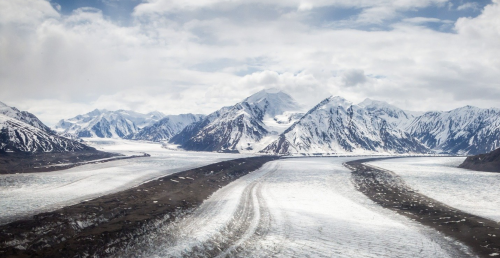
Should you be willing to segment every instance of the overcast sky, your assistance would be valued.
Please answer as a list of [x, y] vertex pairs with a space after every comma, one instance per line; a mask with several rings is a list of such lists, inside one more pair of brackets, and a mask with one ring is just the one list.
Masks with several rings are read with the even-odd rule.
[[466, 105], [485, 107], [500, 107], [500, 1], [394, 0], [104, 0], [0, 0], [0, 101], [33, 113], [48, 124], [99, 108], [111, 110], [128, 109], [143, 112], [158, 110], [167, 114], [192, 113], [209, 113], [223, 106], [233, 104], [261, 89], [275, 87], [282, 89], [306, 106], [311, 107], [330, 95], [339, 95], [354, 102], [369, 98], [386, 101], [404, 109], [419, 111], [447, 110]]

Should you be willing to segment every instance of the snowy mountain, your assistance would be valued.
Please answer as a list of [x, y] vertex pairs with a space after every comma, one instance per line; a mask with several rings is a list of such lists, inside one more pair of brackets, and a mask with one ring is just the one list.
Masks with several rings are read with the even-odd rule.
[[[70, 137], [110, 137], [154, 141], [168, 141], [187, 150], [229, 152], [262, 152], [279, 154], [316, 153], [338, 153], [366, 154], [383, 153], [389, 154], [400, 153], [442, 153], [466, 155], [485, 153], [500, 147], [500, 109], [483, 109], [469, 106], [445, 112], [432, 112], [422, 113], [406, 111], [382, 101], [367, 99], [356, 105], [340, 97], [331, 97], [323, 101], [306, 114], [298, 112], [300, 106], [287, 94], [275, 89], [268, 89], [257, 93], [232, 106], [224, 107], [208, 116], [190, 115], [166, 116], [158, 112], [143, 114], [125, 110], [114, 111], [98, 110], [66, 120], [61, 120], [55, 128], [60, 134]], [[50, 132], [39, 120], [29, 114], [3, 105], [0, 109], [0, 113], [14, 114], [20, 120], [45, 131]]]
[[168, 115], [164, 118], [157, 122], [149, 126], [142, 128], [139, 132], [123, 137], [127, 139], [152, 141], [157, 142], [170, 140], [173, 136], [179, 133], [187, 126], [193, 123], [201, 121], [206, 115], [194, 114], [182, 114], [180, 115]]
[[21, 111], [14, 107], [7, 106], [7, 105], [1, 102], [0, 103], [0, 114], [4, 115], [11, 118], [21, 121], [48, 133], [53, 133], [53, 131], [47, 126], [40, 121], [37, 117], [30, 113], [26, 111]]
[[269, 89], [258, 92], [233, 106], [223, 108], [209, 115], [204, 119], [199, 122], [186, 127], [183, 131], [171, 139], [171, 143], [178, 144], [186, 150], [207, 151], [238, 152], [255, 152], [261, 149], [274, 140], [282, 132], [292, 124], [300, 116], [293, 112], [301, 108], [287, 93], [274, 89]]
[[118, 138], [123, 138], [128, 135], [137, 133], [140, 129], [153, 124], [165, 117], [165, 115], [159, 112], [152, 112], [147, 114], [143, 114], [132, 111], [121, 110], [115, 111], [99, 110], [98, 109], [83, 115], [79, 115], [73, 118], [60, 120], [54, 129], [61, 135], [73, 138], [80, 137]]
[[399, 120], [409, 119], [404, 113], [390, 105], [371, 101], [366, 101], [359, 105], [355, 105], [341, 97], [330, 97], [320, 103], [308, 112], [298, 121], [280, 135], [278, 139], [265, 148], [262, 152], [276, 154], [320, 153], [325, 154], [341, 154], [345, 153], [364, 154], [385, 153], [389, 154], [400, 153], [426, 153], [430, 151], [418, 141], [402, 130], [398, 129]]
[[500, 147], [500, 109], [483, 109], [470, 106], [464, 107], [445, 112], [428, 112], [420, 116], [415, 118], [406, 130], [428, 147], [438, 152], [454, 154], [472, 155], [489, 152]]
[[371, 114], [378, 117], [383, 119], [392, 125], [398, 128], [398, 129], [405, 130], [408, 126], [416, 117], [416, 112], [405, 111], [401, 109], [387, 103], [388, 102], [374, 100], [367, 98], [362, 102], [357, 105], [364, 108]]
[[20, 111], [1, 103], [0, 110], [0, 152], [62, 152], [88, 150], [94, 150], [94, 149], [83, 144], [57, 135], [41, 122], [37, 117], [30, 113], [25, 111]]

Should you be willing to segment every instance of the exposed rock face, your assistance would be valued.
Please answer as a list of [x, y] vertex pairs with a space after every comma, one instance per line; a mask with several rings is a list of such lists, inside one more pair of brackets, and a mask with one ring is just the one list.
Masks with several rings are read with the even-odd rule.
[[369, 109], [363, 106], [355, 105], [340, 97], [329, 97], [308, 112], [296, 123], [280, 135], [279, 139], [267, 146], [262, 152], [280, 154], [297, 154], [302, 153], [325, 154], [358, 153], [358, 154], [385, 153], [391, 154], [398, 153], [426, 153], [430, 150], [409, 134], [397, 128], [396, 124], [390, 123], [381, 116], [371, 113]]
[[159, 142], [164, 141], [168, 141], [174, 136], [181, 132], [187, 126], [193, 123], [200, 122], [206, 115], [194, 114], [182, 114], [180, 115], [169, 115], [157, 122], [149, 126], [144, 127], [138, 132], [124, 137], [125, 139], [140, 140]]
[[37, 117], [30, 113], [25, 111], [20, 111], [15, 108], [10, 107], [0, 102], [0, 152], [70, 152], [86, 150], [95, 150], [95, 149], [76, 141], [58, 136], [48, 127], [41, 122]]
[[491, 172], [500, 172], [500, 148], [489, 153], [481, 154], [474, 156], [467, 157], [466, 159], [459, 167], [473, 170]]
[[14, 107], [11, 107], [1, 102], [0, 103], [0, 114], [4, 115], [11, 118], [21, 121], [27, 124], [39, 129], [48, 133], [53, 133], [53, 132], [49, 127], [44, 124], [34, 115], [26, 111], [21, 111]]
[[143, 114], [132, 111], [122, 110], [115, 111], [99, 110], [98, 109], [83, 115], [79, 115], [73, 118], [60, 120], [54, 129], [60, 133], [60, 134], [69, 138], [87, 137], [110, 138], [124, 138], [129, 135], [138, 133], [140, 129], [152, 125], [166, 116], [159, 112], [152, 112], [147, 114]]
[[300, 107], [289, 95], [281, 91], [272, 89], [273, 90], [263, 90], [230, 107], [225, 107], [209, 115], [201, 121], [187, 127], [180, 133], [171, 139], [170, 143], [180, 144], [183, 149], [199, 151], [240, 152], [256, 152], [264, 147], [295, 121], [297, 116], [294, 111], [298, 110]]
[[471, 155], [489, 152], [500, 147], [500, 110], [496, 109], [483, 109], [470, 106], [464, 107], [445, 112], [428, 112], [415, 118], [413, 122], [407, 127], [407, 131], [428, 147], [440, 153], [445, 153], [467, 155]]

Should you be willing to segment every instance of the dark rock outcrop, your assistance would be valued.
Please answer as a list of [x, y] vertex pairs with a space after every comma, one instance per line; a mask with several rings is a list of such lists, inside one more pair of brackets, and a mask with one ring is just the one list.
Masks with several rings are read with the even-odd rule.
[[472, 156], [466, 158], [466, 159], [459, 167], [478, 171], [495, 172], [500, 172], [500, 148], [489, 153]]

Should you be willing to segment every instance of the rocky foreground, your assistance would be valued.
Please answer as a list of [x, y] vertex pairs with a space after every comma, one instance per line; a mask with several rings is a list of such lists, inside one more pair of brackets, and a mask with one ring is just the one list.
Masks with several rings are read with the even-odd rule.
[[124, 191], [108, 195], [50, 212], [37, 215], [30, 219], [18, 221], [0, 226], [0, 257], [98, 257], [111, 256], [129, 244], [133, 239], [146, 234], [152, 229], [173, 221], [180, 216], [193, 210], [218, 189], [241, 177], [259, 168], [265, 163], [278, 158], [271, 156], [263, 156], [225, 161], [163, 177]]
[[493, 172], [500, 172], [500, 148], [489, 153], [472, 156], [466, 158], [466, 159], [459, 167], [478, 171]]
[[405, 184], [403, 180], [393, 172], [375, 167], [375, 166], [363, 164], [376, 159], [367, 159], [348, 162], [344, 165], [352, 170], [352, 179], [357, 189], [373, 201], [381, 206], [394, 211], [413, 220], [430, 227], [469, 246], [475, 253], [481, 257], [490, 257], [500, 255], [500, 225], [494, 221], [470, 214], [446, 205], [415, 191]]

